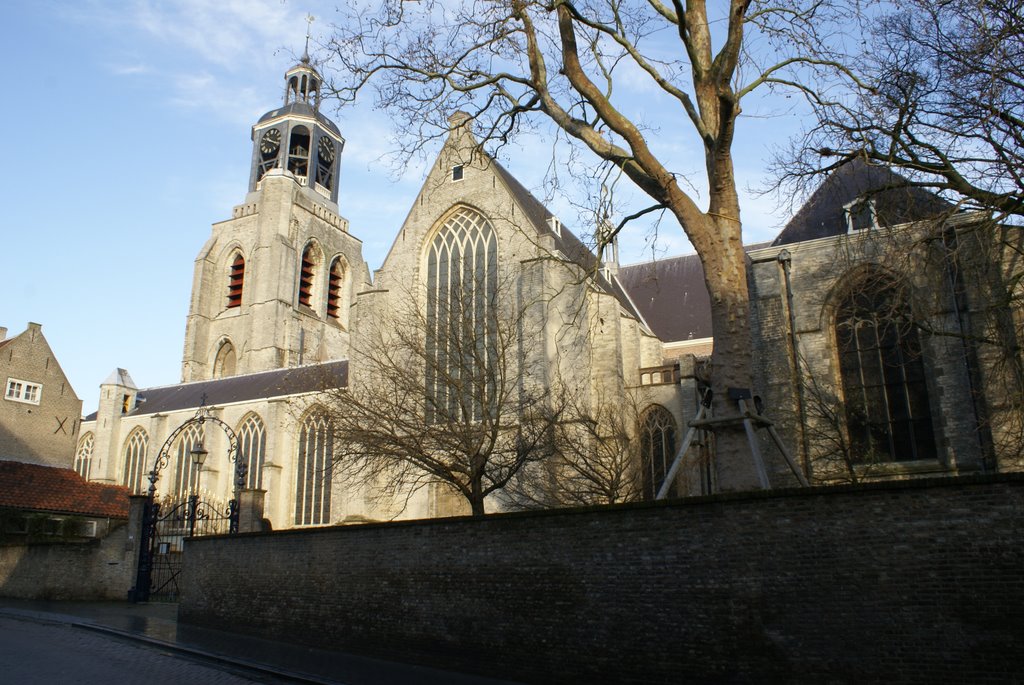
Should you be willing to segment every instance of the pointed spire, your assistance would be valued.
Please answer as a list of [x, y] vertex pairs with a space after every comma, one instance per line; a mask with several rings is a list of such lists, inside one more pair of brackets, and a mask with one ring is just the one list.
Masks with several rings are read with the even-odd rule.
[[310, 59], [308, 51], [312, 24], [315, 20], [314, 16], [308, 13], [306, 16], [307, 25], [307, 29], [304, 52], [301, 58], [301, 62], [306, 65], [310, 64]]

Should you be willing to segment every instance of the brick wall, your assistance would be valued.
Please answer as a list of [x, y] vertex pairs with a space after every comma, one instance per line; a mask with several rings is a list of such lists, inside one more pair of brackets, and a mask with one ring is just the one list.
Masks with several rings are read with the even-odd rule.
[[[26, 331], [6, 341], [0, 354], [0, 459], [33, 463], [64, 468], [73, 468], [75, 450], [79, 433], [79, 420], [82, 414], [82, 402], [77, 396], [63, 372], [43, 334], [39, 324], [30, 322]], [[17, 401], [6, 397], [7, 383], [11, 378], [41, 386], [38, 403]]]
[[666, 683], [715, 681], [956, 682], [1006, 681], [1019, 672], [1024, 634], [1024, 476], [1001, 476], [895, 482], [836, 488], [724, 496], [610, 508], [315, 529], [190, 540], [187, 544], [179, 616], [182, 621], [311, 645], [434, 664], [532, 682], [611, 682]]
[[101, 532], [101, 537], [89, 539], [62, 538], [44, 542], [37, 540], [30, 543], [11, 542], [11, 535], [0, 544], [0, 596], [24, 599], [67, 600], [123, 600], [134, 579], [137, 550], [129, 540], [129, 526], [125, 520], [103, 520], [97, 522]]

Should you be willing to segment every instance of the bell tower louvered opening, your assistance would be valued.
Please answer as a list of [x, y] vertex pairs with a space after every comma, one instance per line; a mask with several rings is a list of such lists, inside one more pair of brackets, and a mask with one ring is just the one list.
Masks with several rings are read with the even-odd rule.
[[316, 261], [312, 245], [307, 245], [303, 252], [300, 269], [299, 288], [299, 304], [309, 307], [312, 307], [312, 296]]
[[332, 264], [329, 276], [327, 304], [327, 313], [330, 318], [337, 320], [340, 318], [341, 294], [344, 272], [340, 259], [335, 259]]
[[238, 252], [233, 259], [230, 269], [227, 299], [227, 308], [236, 308], [241, 306], [244, 280], [245, 262], [242, 255]]

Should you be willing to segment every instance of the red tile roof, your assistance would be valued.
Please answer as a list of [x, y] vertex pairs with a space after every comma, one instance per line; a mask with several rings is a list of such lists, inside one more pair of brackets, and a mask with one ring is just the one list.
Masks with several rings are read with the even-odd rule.
[[68, 514], [78, 514], [127, 519], [129, 506], [129, 489], [125, 487], [88, 482], [72, 470], [11, 461], [0, 461], [0, 507]]

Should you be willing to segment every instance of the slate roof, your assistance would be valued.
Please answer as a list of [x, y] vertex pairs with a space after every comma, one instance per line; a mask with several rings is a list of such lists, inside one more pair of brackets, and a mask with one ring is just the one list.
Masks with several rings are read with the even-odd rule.
[[502, 179], [539, 234], [549, 235], [554, 238], [556, 248], [570, 261], [580, 266], [595, 279], [598, 286], [615, 297], [627, 312], [642, 322], [646, 323], [642, 314], [634, 304], [626, 290], [616, 277], [608, 278], [599, 270], [599, 260], [580, 238], [563, 225], [557, 235], [551, 228], [548, 222], [554, 215], [508, 171], [496, 160], [492, 158], [490, 160], [498, 174]]
[[88, 482], [72, 470], [11, 461], [0, 461], [0, 507], [63, 514], [75, 514], [124, 519], [128, 517], [130, 491], [127, 487]]
[[[348, 360], [331, 362], [304, 366], [161, 387], [143, 389], [138, 392], [139, 401], [128, 416], [138, 416], [198, 407], [205, 401], [205, 405], [217, 405], [313, 392], [330, 388], [348, 387]], [[87, 415], [86, 420], [95, 420], [96, 414]]]
[[619, 270], [618, 276], [651, 329], [663, 342], [674, 342], [711, 337], [711, 319], [710, 300], [704, 281], [703, 269], [697, 254], [693, 254], [622, 266]]
[[314, 119], [324, 127], [341, 138], [341, 134], [336, 124], [324, 115], [305, 102], [300, 101], [296, 101], [270, 111], [261, 116], [256, 125], [258, 125], [266, 121], [280, 117], [290, 115], [300, 116]]
[[810, 197], [786, 225], [771, 245], [778, 246], [820, 238], [846, 234], [848, 229], [844, 206], [863, 196], [868, 196], [874, 199], [878, 224], [889, 226], [933, 218], [950, 211], [950, 205], [934, 194], [921, 188], [909, 186], [907, 180], [886, 167], [871, 165], [861, 159], [854, 159], [835, 170]]
[[[664, 342], [678, 342], [712, 337], [710, 298], [705, 285], [703, 268], [697, 255], [692, 254], [621, 266], [617, 276], [653, 332]], [[745, 246], [746, 251], [767, 247], [769, 243], [759, 243]]]

